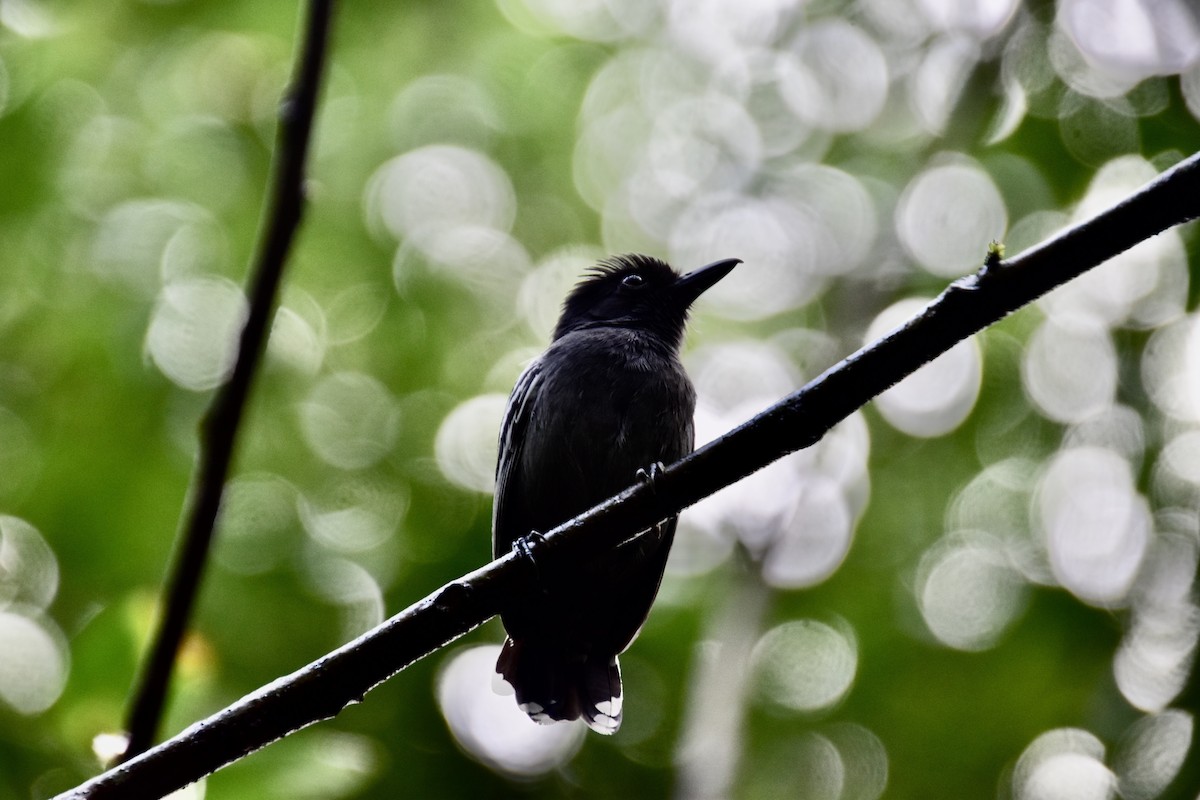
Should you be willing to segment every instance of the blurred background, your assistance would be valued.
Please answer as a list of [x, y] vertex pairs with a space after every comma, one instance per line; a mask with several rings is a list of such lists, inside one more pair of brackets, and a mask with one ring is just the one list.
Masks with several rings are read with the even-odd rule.
[[[359, 0], [340, 6], [311, 165], [311, 205], [288, 270], [264, 368], [258, 377], [196, 622], [180, 661], [166, 728], [170, 734], [353, 637], [489, 557], [490, 495], [499, 417], [517, 372], [544, 347], [564, 292], [598, 256], [635, 250], [665, 257], [682, 271], [732, 255], [746, 262], [700, 302], [685, 358], [698, 387], [700, 439], [719, 435], [913, 314], [951, 280], [976, 269], [993, 238], [1014, 254], [1113, 202], [1200, 147], [1200, 16], [1191, 0], [760, 0], [516, 0], [397, 3]], [[1200, 626], [1193, 590], [1200, 539], [1200, 317], [1195, 314], [1200, 243], [1193, 226], [1165, 232], [959, 346], [799, 453], [686, 511], [662, 593], [642, 636], [625, 656], [625, 725], [612, 739], [530, 723], [491, 684], [500, 627], [495, 621], [377, 689], [364, 702], [186, 789], [187, 798], [587, 797], [1021, 798], [1195, 797], [1172, 785], [1191, 743], [1198, 692], [1190, 672]], [[300, 11], [296, 3], [219, 0], [1, 0], [0, 14], [0, 798], [45, 798], [94, 774], [111, 748], [150, 628], [195, 453], [197, 421], [230, 364], [273, 139]]]

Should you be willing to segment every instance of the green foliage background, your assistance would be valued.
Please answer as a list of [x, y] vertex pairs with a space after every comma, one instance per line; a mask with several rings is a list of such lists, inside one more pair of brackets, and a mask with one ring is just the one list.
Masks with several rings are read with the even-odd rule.
[[[0, 12], [0, 502], [0, 511], [34, 525], [54, 551], [60, 584], [44, 615], [61, 631], [70, 671], [60, 698], [40, 714], [22, 714], [0, 702], [0, 798], [48, 797], [98, 771], [92, 738], [119, 730], [189, 481], [197, 423], [210, 395], [168, 381], [147, 354], [147, 331], [160, 290], [161, 231], [127, 228], [116, 246], [135, 271], [107, 266], [98, 239], [112, 208], [135, 199], [170, 199], [204, 211], [209, 238], [200, 271], [242, 284], [257, 230], [279, 96], [289, 69], [298, 9], [280, 2], [23, 3]], [[394, 282], [395, 243], [365, 222], [364, 192], [381, 163], [416, 146], [468, 134], [511, 178], [518, 202], [512, 234], [536, 261], [565, 246], [605, 241], [600, 219], [575, 190], [573, 170], [582, 97], [595, 72], [632, 42], [597, 43], [517, 28], [491, 3], [357, 3], [340, 7], [311, 166], [311, 204], [285, 279], [283, 306], [320, 333], [318, 308], [332, 334], [314, 363], [274, 345], [254, 390], [235, 469], [293, 498], [278, 514], [251, 508], [238, 530], [258, 526], [257, 567], [245, 570], [239, 543], [221, 534], [164, 726], [171, 733], [344, 642], [355, 620], [307, 580], [324, 553], [303, 532], [303, 497], [333, 504], [387, 496], [394, 528], [383, 543], [356, 556], [384, 587], [388, 614], [488, 559], [490, 497], [448, 483], [434, 461], [437, 427], [459, 403], [484, 392], [507, 392], [516, 368], [492, 368], [517, 348], [543, 345], [531, 332], [498, 316], [487, 299], [415, 259]], [[1112, 656], [1127, 622], [1123, 608], [1094, 608], [1056, 587], [1032, 587], [1027, 607], [992, 649], [966, 653], [942, 645], [926, 631], [910, 595], [921, 554], [942, 534], [948, 501], [985, 465], [980, 444], [1002, 418], [1024, 457], [1047, 458], [1062, 444], [1063, 427], [1033, 412], [1021, 392], [1020, 349], [1041, 313], [1029, 309], [980, 337], [985, 357], [982, 397], [968, 420], [947, 436], [921, 440], [896, 431], [870, 409], [870, 499], [845, 564], [823, 584], [801, 591], [768, 590], [762, 626], [803, 618], [843, 621], [855, 631], [858, 673], [844, 702], [816, 714], [785, 713], [765, 702], [748, 706], [736, 796], [836, 796], [796, 774], [796, 753], [848, 721], [871, 730], [887, 750], [887, 798], [1007, 796], [1012, 765], [1031, 741], [1049, 729], [1078, 726], [1114, 748], [1141, 713], [1125, 702], [1112, 677]], [[697, 577], [676, 577], [626, 661], [628, 726], [644, 725], [632, 740], [589, 736], [572, 761], [536, 781], [508, 779], [463, 754], [444, 722], [434, 688], [444, 653], [419, 663], [331, 722], [306, 730], [209, 778], [209, 797], [653, 797], [671, 793], [695, 648], [711, 619], [754, 570], [735, 560]], [[1030, 116], [997, 145], [977, 144], [1001, 99], [985, 90], [960, 107], [942, 138], [916, 132], [899, 143], [876, 130], [834, 137], [820, 157], [897, 194], [938, 150], [970, 153], [994, 174], [1012, 218], [1075, 204], [1106, 157], [1089, 163], [1070, 151], [1054, 118]], [[857, 347], [868, 319], [896, 298], [936, 293], [946, 281], [923, 272], [845, 275], [800, 310], [746, 323], [704, 315], [690, 343], [760, 338], [797, 326], [826, 329], [839, 357]], [[362, 468], [338, 469], [314, 455], [301, 426], [303, 405], [321, 379], [347, 370], [375, 377], [394, 401], [398, 424], [385, 456]], [[488, 125], [428, 132], [396, 110], [394, 97], [421, 75], [461, 75], [484, 89]], [[1157, 113], [1136, 118], [1135, 150], [1162, 168], [1200, 148], [1200, 124], [1186, 109], [1177, 76], [1151, 78], [1135, 91], [1166, 99]], [[1141, 489], [1162, 439], [1135, 367], [1148, 332], [1118, 331], [1122, 399], [1146, 417], [1148, 434]], [[795, 12], [794, 24], [841, 15], [863, 25], [860, 6], [819, 1]], [[499, 641], [496, 622], [469, 636], [468, 643]], [[1052, 20], [1053, 6], [1034, 3], [1018, 13]], [[1036, 165], [1033, 181], [1005, 169], [1015, 163]], [[1197, 236], [1184, 237], [1192, 272], [1197, 264]], [[885, 235], [879, 257], [903, 261]], [[336, 342], [338, 330], [366, 331]]]

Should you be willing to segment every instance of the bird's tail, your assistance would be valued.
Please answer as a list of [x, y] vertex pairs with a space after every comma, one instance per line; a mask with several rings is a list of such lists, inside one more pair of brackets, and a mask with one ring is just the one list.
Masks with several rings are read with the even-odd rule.
[[621, 722], [622, 688], [619, 664], [615, 656], [604, 659], [593, 659], [565, 654], [561, 650], [530, 640], [515, 641], [506, 639], [495, 669], [514, 689], [519, 707], [535, 721], [542, 724], [582, 718], [592, 730], [605, 735], [615, 733]]

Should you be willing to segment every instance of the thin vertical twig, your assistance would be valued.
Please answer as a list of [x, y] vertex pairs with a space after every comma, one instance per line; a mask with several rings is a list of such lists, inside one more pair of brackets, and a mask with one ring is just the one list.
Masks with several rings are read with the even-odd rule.
[[217, 517], [249, 391], [260, 362], [285, 264], [303, 215], [305, 173], [318, 94], [324, 68], [333, 12], [333, 0], [310, 0], [303, 26], [303, 37], [289, 87], [281, 103], [271, 177], [258, 246], [249, 277], [249, 313], [240, 338], [236, 362], [229, 380], [218, 389], [201, 424], [197, 466], [181, 518], [181, 533], [167, 585], [167, 599], [126, 721], [129, 740], [123, 759], [127, 759], [149, 748], [156, 738], [176, 656], [187, 629], [212, 542]]
[[731, 586], [709, 619], [695, 657], [676, 753], [677, 774], [674, 796], [680, 800], [719, 800], [733, 795], [741, 760], [750, 681], [750, 655], [760, 635], [772, 601], [772, 590], [762, 579], [759, 568], [739, 544]]

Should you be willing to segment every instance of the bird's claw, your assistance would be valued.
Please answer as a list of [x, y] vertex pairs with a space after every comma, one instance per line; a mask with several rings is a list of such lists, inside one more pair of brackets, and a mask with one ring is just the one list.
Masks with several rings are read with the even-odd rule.
[[539, 532], [535, 531], [531, 531], [527, 536], [517, 538], [513, 543], [512, 548], [517, 554], [529, 559], [531, 562], [535, 562], [533, 551], [535, 547], [540, 547], [545, 541], [545, 536]]
[[527, 560], [532, 566], [540, 584], [541, 583], [537, 559], [534, 554], [535, 550], [541, 548], [545, 543], [545, 536], [537, 531], [531, 531], [528, 535], [514, 539], [512, 549], [518, 556]]
[[664, 464], [660, 461], [651, 463], [648, 469], [644, 468], [639, 468], [636, 473], [637, 478], [648, 485], [653, 493], [656, 491], [656, 485], [659, 478], [665, 469]]

